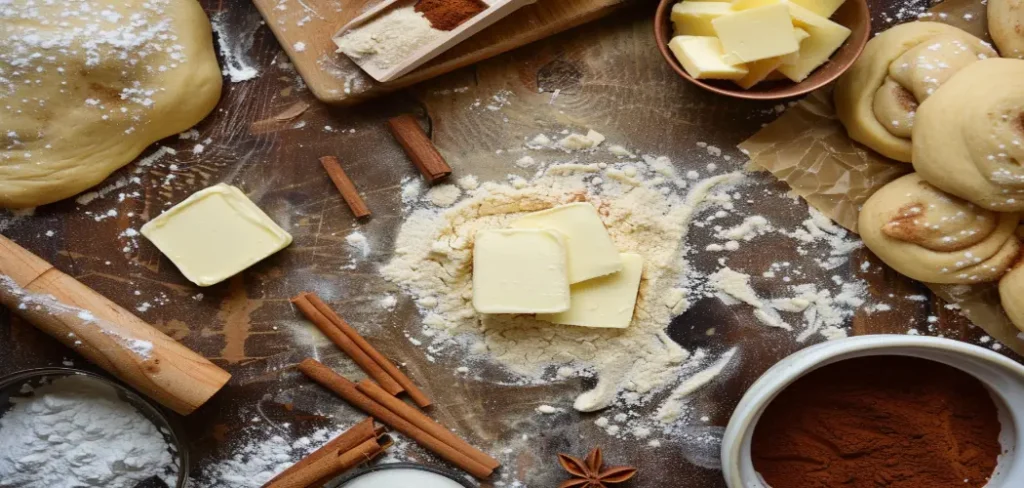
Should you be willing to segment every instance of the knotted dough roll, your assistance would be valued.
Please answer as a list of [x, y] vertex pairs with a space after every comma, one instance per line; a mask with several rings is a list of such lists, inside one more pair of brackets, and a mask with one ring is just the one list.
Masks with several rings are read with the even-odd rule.
[[942, 84], [960, 69], [981, 59], [998, 56], [996, 52], [981, 40], [966, 32], [948, 25], [932, 22], [912, 22], [896, 26], [878, 35], [869, 41], [862, 55], [838, 81], [834, 94], [837, 116], [844, 125], [850, 137], [889, 158], [904, 162], [911, 162], [911, 137], [918, 105], [930, 96]]
[[981, 61], [964, 68], [923, 104], [919, 109], [913, 135], [913, 161], [915, 170], [927, 181], [938, 188], [990, 210], [1016, 212], [1024, 210], [1024, 97], [1024, 60], [999, 58]]
[[1024, 58], [1024, 0], [988, 0], [988, 12], [989, 32], [1002, 56], [1007, 57]]
[[1018, 261], [1013, 267], [999, 282], [999, 292], [1002, 304], [1005, 311], [1010, 319], [1017, 328], [1024, 331], [1024, 262]]
[[924, 282], [952, 284], [964, 284], [994, 281], [1000, 278], [1017, 257], [1020, 243], [1015, 231], [1020, 220], [1019, 214], [991, 212], [938, 190], [926, 182], [915, 172], [888, 183], [874, 194], [865, 202], [859, 217], [859, 231], [865, 245], [887, 264], [902, 274]]

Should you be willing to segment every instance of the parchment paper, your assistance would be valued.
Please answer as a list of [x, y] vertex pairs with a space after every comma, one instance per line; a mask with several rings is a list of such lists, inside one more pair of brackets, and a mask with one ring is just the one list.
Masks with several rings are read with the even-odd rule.
[[[766, 170], [787, 184], [810, 204], [847, 229], [856, 232], [860, 205], [872, 194], [891, 180], [912, 171], [911, 165], [890, 160], [851, 140], [835, 116], [830, 86], [817, 91], [787, 110], [785, 114], [739, 146], [749, 154], [753, 165]], [[949, 303], [958, 305], [966, 317], [994, 338], [1017, 353], [1024, 356], [1024, 336], [1009, 320], [1000, 304], [996, 283], [980, 285], [942, 285], [925, 283], [935, 294]], [[985, 6], [980, 0], [949, 0], [929, 10], [933, 14], [921, 19], [948, 23], [988, 40]]]

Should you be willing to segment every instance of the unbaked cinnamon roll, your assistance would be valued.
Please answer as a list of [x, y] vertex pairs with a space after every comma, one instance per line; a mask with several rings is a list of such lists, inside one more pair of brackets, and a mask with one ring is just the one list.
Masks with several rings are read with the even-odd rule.
[[1021, 244], [1015, 232], [1021, 217], [1017, 214], [992, 212], [940, 191], [926, 182], [916, 172], [890, 182], [879, 190], [866, 201], [859, 216], [859, 231], [865, 245], [892, 268], [911, 278], [930, 283], [965, 284], [995, 281], [1003, 275], [1017, 257]]
[[949, 80], [937, 93], [920, 106], [913, 134], [913, 162], [915, 170], [927, 181], [942, 190], [991, 210], [1009, 212], [1024, 211], [1024, 60], [999, 58], [985, 60], [966, 67]]
[[1024, 0], [988, 0], [988, 13], [989, 31], [1002, 57], [1024, 58]]
[[959, 70], [982, 59], [998, 56], [995, 50], [976, 37], [955, 27], [933, 22], [912, 22], [893, 27], [870, 40], [861, 56], [839, 80], [834, 93], [837, 116], [844, 125], [850, 137], [889, 158], [904, 162], [911, 162], [911, 137], [919, 104], [936, 92], [938, 88]]
[[1015, 326], [1024, 332], [1024, 262], [1018, 261], [1013, 267], [999, 282], [999, 292], [1002, 305], [1007, 315]]

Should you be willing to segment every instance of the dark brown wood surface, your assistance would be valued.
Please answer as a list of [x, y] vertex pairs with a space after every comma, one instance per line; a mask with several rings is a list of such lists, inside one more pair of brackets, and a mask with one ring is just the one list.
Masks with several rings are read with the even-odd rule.
[[[410, 111], [427, 123], [434, 140], [458, 176], [472, 173], [482, 180], [504, 180], [509, 172], [529, 173], [510, 164], [516, 159], [495, 149], [520, 147], [525, 139], [553, 127], [594, 127], [613, 140], [648, 153], [669, 155], [680, 169], [702, 169], [709, 161], [698, 141], [721, 147], [738, 170], [744, 158], [734, 146], [776, 116], [775, 104], [739, 101], [704, 93], [682, 81], [665, 65], [654, 45], [651, 18], [655, 2], [639, 1], [618, 15], [565, 33], [375, 101], [348, 109], [327, 108], [304, 89], [275, 39], [248, 1], [206, 1], [205, 7], [227, 24], [227, 31], [261, 73], [255, 80], [228, 84], [217, 112], [197, 126], [200, 141], [171, 138], [159, 144], [178, 150], [147, 167], [128, 166], [99, 187], [105, 187], [125, 176], [141, 178], [84, 205], [69, 201], [36, 209], [33, 215], [0, 214], [1, 232], [230, 371], [234, 379], [213, 400], [185, 420], [195, 470], [230, 455], [232, 446], [244, 441], [246, 429], [266, 424], [296, 435], [318, 426], [359, 419], [358, 414], [300, 376], [293, 368], [303, 357], [316, 356], [352, 378], [362, 377], [358, 370], [296, 313], [287, 299], [304, 290], [317, 292], [389, 357], [396, 359], [436, 402], [435, 417], [481, 447], [521, 435], [514, 419], [528, 418], [539, 403], [567, 404], [592, 383], [582, 380], [544, 386], [507, 386], [464, 379], [452, 371], [459, 364], [443, 355], [432, 360], [403, 333], [419, 330], [420, 317], [410, 299], [380, 277], [376, 269], [388, 260], [401, 219], [400, 183], [419, 174], [384, 127], [387, 118]], [[293, 246], [222, 284], [201, 289], [190, 284], [148, 241], [124, 234], [195, 191], [218, 181], [237, 185], [296, 237]], [[709, 426], [725, 426], [735, 404], [759, 374], [786, 355], [815, 341], [797, 345], [791, 334], [759, 325], [749, 311], [705, 298], [672, 323], [669, 336], [687, 347], [720, 351], [739, 344], [743, 360], [695, 396], [692, 404], [710, 417]], [[630, 487], [724, 487], [720, 472], [691, 465], [682, 451], [668, 446], [656, 452], [607, 435], [594, 426], [595, 416], [570, 413], [557, 418], [504, 468], [532, 487], [554, 487], [564, 477], [554, 460], [557, 451], [583, 455], [589, 447], [601, 444], [610, 463], [637, 465], [642, 472]], [[856, 314], [850, 333], [904, 333], [913, 326], [925, 333], [976, 342], [985, 334], [936, 300], [914, 301], [900, 297], [929, 294], [926, 288], [883, 267], [862, 249], [843, 268], [827, 271], [808, 264], [807, 281], [859, 277], [870, 283], [870, 294], [894, 306], [890, 313]], [[93, 368], [58, 343], [0, 309], [0, 374], [69, 361], [80, 367]], [[356, 221], [317, 161], [322, 155], [336, 155], [365, 198], [373, 215], [365, 224]], [[783, 196], [786, 189], [762, 175], [756, 186], [771, 190], [754, 207], [775, 224], [792, 228], [808, 216], [805, 205]], [[731, 267], [763, 267], [769, 259], [808, 262], [788, 241], [766, 239], [730, 254]], [[343, 237], [356, 228], [371, 238], [370, 257], [355, 259]], [[876, 31], [907, 5], [874, 0]], [[300, 101], [310, 104], [306, 112], [285, 121], [275, 117]], [[374, 305], [385, 292], [400, 298], [394, 312]], [[780, 283], [757, 277], [752, 285], [767, 294]], [[718, 256], [696, 253], [693, 264], [710, 268]], [[496, 93], [509, 102], [497, 110], [486, 110]], [[409, 453], [432, 464], [439, 461], [414, 450]], [[864, 260], [874, 263], [869, 272], [860, 271]], [[703, 332], [710, 326], [719, 332], [710, 338]], [[200, 153], [194, 145], [209, 138]], [[117, 214], [96, 220], [112, 209]]]

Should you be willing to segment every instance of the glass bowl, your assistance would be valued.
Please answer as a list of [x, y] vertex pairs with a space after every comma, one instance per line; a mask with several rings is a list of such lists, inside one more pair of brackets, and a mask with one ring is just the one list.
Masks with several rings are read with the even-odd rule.
[[[177, 480], [173, 488], [187, 488], [189, 476], [189, 456], [180, 425], [175, 421], [170, 412], [144, 398], [120, 383], [91, 372], [72, 368], [36, 368], [17, 372], [0, 378], [0, 418], [13, 406], [12, 398], [25, 397], [24, 389], [26, 385], [34, 389], [49, 383], [58, 378], [78, 375], [87, 377], [114, 389], [120, 399], [135, 407], [137, 411], [154, 424], [164, 437], [172, 457], [177, 462]], [[145, 480], [136, 486], [156, 488], [165, 484], [158, 481]]]

